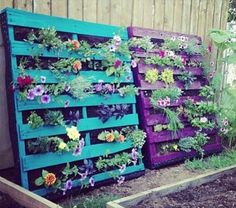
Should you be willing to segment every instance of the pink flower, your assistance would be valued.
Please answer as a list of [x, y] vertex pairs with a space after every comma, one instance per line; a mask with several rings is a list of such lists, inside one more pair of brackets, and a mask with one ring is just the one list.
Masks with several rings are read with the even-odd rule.
[[29, 91], [28, 89], [27, 99], [30, 100], [34, 100], [35, 96], [34, 89], [30, 89]]
[[187, 58], [186, 57], [182, 57], [182, 61], [183, 65], [186, 65], [187, 63]]
[[209, 72], [208, 74], [208, 78], [211, 79], [213, 78], [215, 72]]
[[45, 90], [44, 89], [42, 85], [39, 85], [35, 86], [34, 90], [35, 96], [42, 96]]
[[114, 67], [117, 69], [122, 63], [122, 61], [118, 59], [117, 59], [114, 64]]
[[51, 99], [51, 97], [50, 96], [46, 94], [47, 95], [42, 95], [41, 97], [41, 101], [43, 104], [47, 104], [50, 103]]
[[211, 53], [212, 51], [212, 43], [209, 43], [208, 46], [208, 52]]
[[122, 41], [120, 36], [116, 35], [113, 37], [114, 42], [115, 40], [115, 45], [118, 46], [120, 45]]
[[132, 68], [136, 68], [137, 66], [137, 64], [135, 60], [132, 60], [131, 62], [131, 66]]
[[165, 51], [161, 50], [159, 52], [159, 56], [162, 58], [166, 57], [165, 56]]

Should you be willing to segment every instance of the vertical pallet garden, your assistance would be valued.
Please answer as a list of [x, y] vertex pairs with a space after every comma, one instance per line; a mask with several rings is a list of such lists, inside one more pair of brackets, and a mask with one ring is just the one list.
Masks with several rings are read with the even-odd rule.
[[138, 42], [139, 38], [147, 37], [147, 43], [143, 42], [143, 47], [134, 47], [133, 50], [139, 62], [134, 72], [136, 86], [140, 87], [140, 94], [138, 98], [138, 111], [140, 118], [140, 124], [142, 128], [147, 134], [147, 141], [144, 148], [145, 159], [146, 163], [149, 168], [154, 168], [181, 161], [187, 158], [192, 158], [197, 155], [206, 155], [221, 151], [222, 148], [220, 139], [217, 132], [217, 125], [214, 114], [218, 109], [212, 101], [214, 93], [208, 85], [212, 78], [211, 75], [212, 66], [205, 61], [203, 54], [207, 55], [207, 49], [202, 46], [200, 37], [192, 35], [186, 35], [178, 33], [167, 32], [135, 27], [128, 28], [130, 38], [134, 38]]
[[130, 70], [130, 57], [121, 53], [117, 54], [115, 50], [109, 46], [113, 45], [118, 51], [128, 38], [127, 30], [117, 27], [29, 13], [18, 10], [6, 8], [1, 15], [1, 22], [6, 52], [7, 64], [7, 80], [9, 108], [11, 124], [11, 137], [18, 159], [17, 163], [20, 171], [22, 186], [40, 195], [44, 195], [56, 190], [64, 194], [75, 187], [89, 187], [100, 184], [104, 184], [107, 180], [116, 180], [120, 185], [124, 180], [140, 176], [144, 173], [144, 166], [142, 162], [140, 149], [141, 145], [134, 142], [134, 134], [140, 134], [143, 140], [146, 135], [137, 129], [138, 121], [135, 93], [128, 93], [127, 88], [135, 90], [133, 84], [133, 77]]

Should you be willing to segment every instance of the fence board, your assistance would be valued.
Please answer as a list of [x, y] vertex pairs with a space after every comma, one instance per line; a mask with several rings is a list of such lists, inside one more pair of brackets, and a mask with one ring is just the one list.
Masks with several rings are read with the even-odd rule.
[[177, 3], [175, 0], [174, 13], [173, 27], [173, 31], [176, 32], [180, 32], [181, 28], [182, 20], [183, 2], [183, 0], [179, 0]]
[[164, 16], [165, 0], [157, 0], [155, 1], [154, 2], [154, 28], [161, 30], [163, 30]]
[[14, 3], [14, 7], [18, 9], [22, 9], [28, 11], [32, 11], [33, 7], [33, 3], [32, 0], [27, 0], [17, 1], [15, 0]]
[[69, 0], [68, 3], [68, 16], [69, 18], [73, 18], [82, 20], [83, 18], [83, 0]]
[[199, 15], [198, 17], [199, 6], [200, 0], [194, 0], [193, 2], [192, 0], [191, 9], [191, 15], [190, 30], [190, 34], [198, 34], [198, 30], [197, 32], [198, 26], [198, 19]]
[[184, 33], [189, 34], [190, 28], [191, 12], [191, 1], [189, 0], [183, 0], [182, 17], [182, 23], [181, 32]]
[[58, 1], [52, 0], [51, 3], [51, 14], [55, 16], [67, 17], [68, 16], [67, 13], [67, 0], [62, 0]]
[[34, 0], [34, 7], [33, 9], [35, 13], [47, 14], [50, 15], [51, 13], [51, 4], [50, 2], [52, 1], [48, 0]]
[[83, 16], [83, 20], [85, 21], [89, 21], [96, 22], [97, 18], [96, 11], [97, 13], [97, 0], [84, 0], [83, 3], [83, 11], [84, 9]]
[[110, 22], [110, 0], [97, 0], [98, 4], [97, 2], [97, 22], [102, 23], [109, 24]]
[[164, 30], [168, 31], [172, 31], [173, 26], [174, 14], [174, 2], [176, 1], [172, 0], [165, 0], [165, 8], [164, 12], [165, 10], [164, 19]]

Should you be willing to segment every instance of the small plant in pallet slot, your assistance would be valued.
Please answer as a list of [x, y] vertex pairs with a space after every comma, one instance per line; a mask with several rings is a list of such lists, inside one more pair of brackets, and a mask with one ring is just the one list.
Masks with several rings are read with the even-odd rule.
[[168, 125], [159, 124], [155, 124], [157, 125], [154, 125], [154, 130], [153, 128], [154, 132], [160, 132], [164, 130], [167, 130], [168, 129]]
[[118, 91], [121, 97], [128, 96], [133, 96], [138, 95], [138, 88], [137, 88], [133, 85], [127, 85], [125, 86], [124, 86], [118, 89]]
[[199, 95], [207, 99], [208, 100], [214, 100], [215, 94], [215, 90], [212, 86], [206, 85], [207, 86], [203, 86], [200, 90], [200, 91]]
[[179, 74], [178, 78], [182, 83], [183, 81], [184, 87], [184, 89], [186, 90], [190, 89], [189, 88], [193, 83], [196, 79], [192, 73], [193, 72], [187, 71], [182, 71], [180, 75]]
[[97, 111], [96, 111], [99, 116], [99, 120], [100, 118], [102, 122], [105, 123], [110, 117], [115, 116], [116, 119], [120, 119], [124, 117], [127, 113], [128, 114], [130, 107], [130, 105], [126, 104], [119, 104], [115, 105], [111, 105], [113, 106], [105, 105], [101, 105]]
[[122, 133], [121, 131], [121, 133], [116, 130], [112, 131], [114, 130], [110, 131], [105, 131], [101, 132], [98, 136], [98, 140], [110, 142], [121, 142], [121, 143], [125, 141], [126, 139], [126, 138]]
[[193, 118], [191, 121], [191, 125], [194, 127], [196, 127], [200, 129], [213, 129], [215, 126], [216, 125], [214, 121], [210, 121], [207, 117], [195, 117], [197, 118]]
[[207, 142], [210, 139], [206, 134], [199, 132], [198, 131], [194, 137], [188, 137], [180, 139], [178, 143], [179, 148], [183, 151], [190, 152], [192, 148], [193, 149], [196, 150], [203, 158], [204, 154], [204, 150], [202, 148]]
[[174, 82], [173, 70], [166, 68], [168, 69], [166, 69], [162, 72], [160, 78], [161, 76], [161, 80], [167, 85], [175, 83]]
[[53, 125], [51, 126], [63, 125], [64, 123], [64, 117], [61, 111], [52, 111], [48, 110], [45, 114], [44, 117], [46, 126], [47, 125]]
[[77, 111], [69, 111], [69, 114], [67, 119], [66, 117], [65, 123], [66, 125], [70, 125], [77, 126], [78, 123], [80, 118], [80, 114], [79, 110], [75, 110]]
[[168, 104], [165, 104], [166, 98], [169, 98], [171, 102], [178, 100], [182, 93], [181, 89], [180, 89], [176, 87], [167, 87], [165, 88], [161, 88], [157, 90], [153, 90], [151, 95], [150, 100], [151, 103], [154, 108], [166, 106]]
[[28, 124], [30, 127], [30, 128], [34, 129], [44, 126], [44, 121], [42, 117], [37, 114], [37, 113], [33, 111], [34, 112], [31, 112], [30, 116], [27, 118]]
[[176, 153], [176, 151], [180, 151], [178, 144], [175, 142], [171, 143], [165, 143], [160, 146], [160, 148], [161, 152], [159, 153], [163, 154], [175, 151]]
[[105, 83], [107, 84], [105, 84], [103, 80], [99, 80], [99, 83], [95, 84], [94, 87], [94, 91], [96, 94], [103, 95], [110, 95], [115, 93], [116, 92], [116, 88], [114, 84]]
[[159, 77], [158, 76], [158, 70], [154, 68], [155, 69], [148, 69], [145, 74], [145, 81], [147, 81], [147, 82], [152, 84], [156, 82], [157, 81]]
[[146, 51], [147, 52], [153, 49], [155, 45], [151, 42], [151, 38], [146, 36], [147, 37], [139, 38], [134, 37], [129, 40], [128, 44], [130, 48], [140, 48]]

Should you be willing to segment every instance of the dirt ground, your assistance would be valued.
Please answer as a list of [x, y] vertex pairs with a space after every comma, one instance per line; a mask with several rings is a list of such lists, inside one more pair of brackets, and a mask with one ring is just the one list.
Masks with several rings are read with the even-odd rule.
[[236, 173], [233, 174], [228, 175], [209, 183], [194, 188], [190, 188], [177, 193], [174, 193], [161, 198], [151, 199], [147, 199], [141, 202], [134, 207], [128, 207], [131, 208], [147, 208], [145, 207], [152, 208], [207, 208], [236, 208]]
[[[122, 197], [134, 194], [139, 192], [144, 191], [164, 185], [176, 182], [192, 177], [196, 176], [203, 173], [204, 172], [192, 172], [186, 169], [183, 164], [179, 164], [174, 166], [155, 170], [150, 170], [146, 169], [145, 175], [138, 178], [132, 180], [126, 181], [122, 184], [119, 187], [117, 184], [113, 184], [108, 186], [104, 186], [99, 188], [95, 188], [95, 189], [85, 194], [80, 194], [77, 196], [73, 196], [73, 201], [75, 202], [80, 200], [80, 198], [85, 196], [88, 197], [92, 196], [94, 197], [98, 196], [102, 194], [113, 194]], [[60, 204], [64, 207], [68, 207], [69, 199], [64, 199]]]

